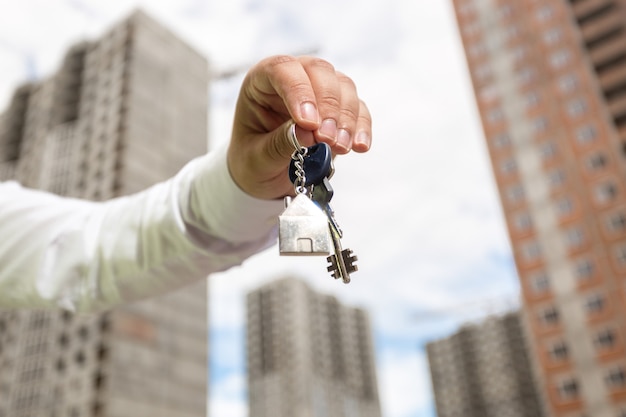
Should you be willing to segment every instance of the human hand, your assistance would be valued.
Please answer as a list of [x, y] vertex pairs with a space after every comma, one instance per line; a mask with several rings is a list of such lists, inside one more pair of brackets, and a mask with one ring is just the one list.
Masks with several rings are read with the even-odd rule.
[[324, 142], [330, 145], [334, 155], [351, 152], [367, 152], [371, 145], [371, 116], [364, 102], [358, 97], [355, 85], [351, 79], [339, 72], [329, 62], [313, 57], [274, 56], [262, 60], [249, 71], [242, 85], [237, 103], [231, 139], [227, 155], [230, 172], [234, 180], [243, 191], [257, 198], [274, 199], [293, 194], [293, 185], [288, 178], [288, 168], [294, 147], [288, 135], [288, 130], [292, 120], [296, 123], [296, 135], [301, 146], [310, 146], [318, 142]]

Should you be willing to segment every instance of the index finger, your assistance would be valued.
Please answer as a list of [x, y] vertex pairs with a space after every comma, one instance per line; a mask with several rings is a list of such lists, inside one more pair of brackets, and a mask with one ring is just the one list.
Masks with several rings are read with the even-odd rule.
[[259, 70], [251, 70], [253, 79], [250, 84], [256, 91], [250, 91], [256, 101], [277, 109], [278, 104], [271, 98], [276, 95], [280, 98], [284, 107], [295, 122], [305, 130], [316, 130], [320, 124], [315, 93], [309, 76], [298, 59], [287, 55], [278, 55], [263, 60], [257, 66]]

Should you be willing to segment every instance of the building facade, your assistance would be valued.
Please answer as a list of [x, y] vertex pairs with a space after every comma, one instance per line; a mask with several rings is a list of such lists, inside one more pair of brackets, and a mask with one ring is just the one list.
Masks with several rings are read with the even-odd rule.
[[[97, 40], [78, 44], [70, 49], [57, 72], [45, 80], [24, 85], [16, 90], [8, 109], [0, 117], [0, 180], [15, 179], [24, 185], [74, 197], [101, 200], [134, 192], [171, 176], [189, 160], [207, 150], [208, 66], [206, 59], [145, 14], [137, 11]], [[140, 302], [99, 314], [84, 316], [54, 311], [13, 311], [0, 313], [0, 417], [83, 417], [162, 416], [205, 417], [207, 413], [207, 288], [204, 282], [158, 299]]]
[[341, 305], [335, 297], [316, 293], [304, 282], [291, 278], [286, 278], [267, 284], [247, 295], [247, 348], [249, 411], [249, 417], [381, 417], [378, 392], [373, 342], [369, 318], [364, 310]]
[[512, 312], [498, 317], [489, 317], [484, 322], [465, 326], [452, 336], [427, 344], [427, 351], [434, 394], [438, 417], [542, 417], [542, 408], [532, 373], [519, 313]]
[[498, 187], [516, 263], [523, 296], [525, 324], [530, 338], [536, 372], [549, 416], [580, 417], [625, 417], [626, 413], [626, 167], [625, 159], [626, 125], [626, 0], [452, 0], [456, 15], [496, 182]]

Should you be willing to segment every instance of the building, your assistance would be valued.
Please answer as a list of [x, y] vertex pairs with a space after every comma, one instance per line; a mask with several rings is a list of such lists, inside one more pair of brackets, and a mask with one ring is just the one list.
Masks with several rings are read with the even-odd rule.
[[499, 317], [493, 316], [478, 324], [465, 325], [456, 333], [450, 337], [427, 344], [427, 351], [438, 417], [541, 417], [542, 413], [539, 399], [532, 373], [519, 314], [518, 312], [510, 312]]
[[[71, 196], [99, 200], [134, 192], [171, 176], [189, 160], [207, 150], [208, 66], [206, 59], [139, 10], [97, 40], [78, 44], [70, 49], [57, 72], [45, 80], [25, 85], [17, 89], [8, 109], [0, 116], [0, 179], [17, 179], [25, 185]], [[0, 416], [13, 417], [54, 416], [85, 417], [160, 416], [205, 417], [207, 412], [207, 290], [205, 282], [158, 299], [141, 302], [100, 314], [81, 316], [55, 311], [13, 311], [0, 313]]]
[[486, 140], [515, 258], [523, 296], [525, 321], [531, 341], [535, 366], [549, 416], [583, 417], [625, 417], [626, 413], [626, 165], [626, 0], [452, 0], [457, 19]]
[[369, 317], [363, 309], [343, 306], [335, 297], [316, 293], [304, 282], [291, 278], [286, 278], [267, 284], [247, 295], [247, 347], [249, 410], [249, 417], [381, 417], [377, 383], [373, 342]]

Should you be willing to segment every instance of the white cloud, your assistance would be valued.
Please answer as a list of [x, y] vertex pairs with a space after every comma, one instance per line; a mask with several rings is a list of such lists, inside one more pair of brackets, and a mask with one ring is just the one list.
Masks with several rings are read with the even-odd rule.
[[432, 396], [427, 361], [424, 354], [416, 350], [413, 354], [407, 353], [400, 355], [390, 352], [383, 357], [382, 364], [382, 371], [379, 378], [379, 384], [382, 400], [383, 415], [402, 417], [428, 416], [432, 415]]
[[247, 405], [245, 397], [241, 394], [245, 392], [245, 379], [243, 375], [234, 373], [212, 384], [209, 402], [209, 415], [223, 417], [245, 417], [247, 414]]

